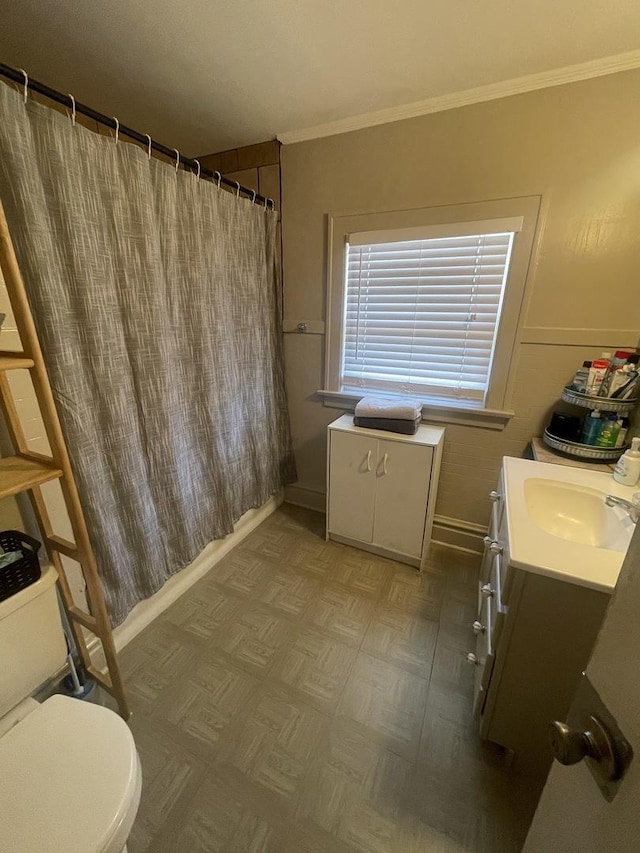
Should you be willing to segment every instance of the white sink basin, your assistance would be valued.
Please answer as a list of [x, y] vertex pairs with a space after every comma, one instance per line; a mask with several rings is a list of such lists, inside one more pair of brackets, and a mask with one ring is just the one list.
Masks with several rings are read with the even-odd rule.
[[527, 478], [524, 482], [524, 500], [531, 520], [543, 530], [552, 535], [568, 541], [626, 553], [629, 541], [629, 527], [615, 510], [605, 504], [606, 494], [593, 488], [571, 483], [540, 478]]
[[611, 494], [629, 501], [640, 488], [623, 486], [615, 482], [610, 473], [508, 457], [503, 458], [505, 514], [508, 552], [505, 556], [513, 566], [535, 573], [549, 576], [590, 588], [610, 592], [615, 587], [625, 554], [635, 527], [627, 512], [619, 507], [610, 507], [605, 504], [606, 495]]

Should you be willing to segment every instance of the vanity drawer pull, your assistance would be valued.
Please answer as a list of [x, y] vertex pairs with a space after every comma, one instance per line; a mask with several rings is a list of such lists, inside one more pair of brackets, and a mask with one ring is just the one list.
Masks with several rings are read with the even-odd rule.
[[475, 620], [472, 624], [472, 629], [476, 635], [486, 633], [486, 627], [479, 620]]

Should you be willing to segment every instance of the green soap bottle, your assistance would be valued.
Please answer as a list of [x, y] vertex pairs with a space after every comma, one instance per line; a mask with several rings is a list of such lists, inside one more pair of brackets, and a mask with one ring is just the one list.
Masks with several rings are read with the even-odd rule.
[[615, 413], [610, 413], [604, 421], [596, 442], [597, 446], [602, 447], [615, 447], [620, 427], [617, 422], [619, 416]]

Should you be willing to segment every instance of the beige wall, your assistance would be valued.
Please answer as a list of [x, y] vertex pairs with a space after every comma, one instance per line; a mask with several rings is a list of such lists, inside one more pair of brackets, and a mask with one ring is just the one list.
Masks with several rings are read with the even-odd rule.
[[[520, 455], [532, 435], [539, 435], [562, 387], [582, 360], [616, 346], [637, 344], [640, 327], [640, 135], [640, 71], [632, 71], [281, 148], [286, 329], [301, 321], [325, 320], [326, 218], [329, 213], [371, 212], [541, 194], [542, 208], [538, 247], [530, 271], [522, 321], [522, 342], [513, 355], [517, 364], [512, 405], [516, 415], [502, 432], [455, 424], [447, 427], [437, 515], [485, 525], [489, 513], [486, 493], [494, 486], [502, 455]], [[325, 490], [325, 426], [341, 413], [324, 406], [314, 392], [323, 387], [324, 341], [323, 334], [287, 334], [285, 351], [289, 400], [300, 482], [290, 491], [293, 498], [314, 505]]]

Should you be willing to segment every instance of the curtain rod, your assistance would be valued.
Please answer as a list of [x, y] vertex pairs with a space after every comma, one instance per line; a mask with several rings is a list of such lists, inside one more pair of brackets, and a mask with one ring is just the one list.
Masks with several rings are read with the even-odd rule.
[[4, 77], [79, 113], [115, 131], [119, 135], [126, 136], [176, 161], [186, 169], [199, 176], [204, 176], [233, 189], [238, 193], [242, 193], [251, 198], [256, 203], [264, 204], [266, 208], [275, 209], [275, 202], [238, 183], [204, 167], [195, 159], [181, 157], [177, 150], [165, 146], [151, 139], [147, 134], [143, 134], [120, 123], [115, 118], [107, 116], [77, 101], [70, 95], [64, 94], [28, 77], [25, 72], [0, 63], [0, 76]]

